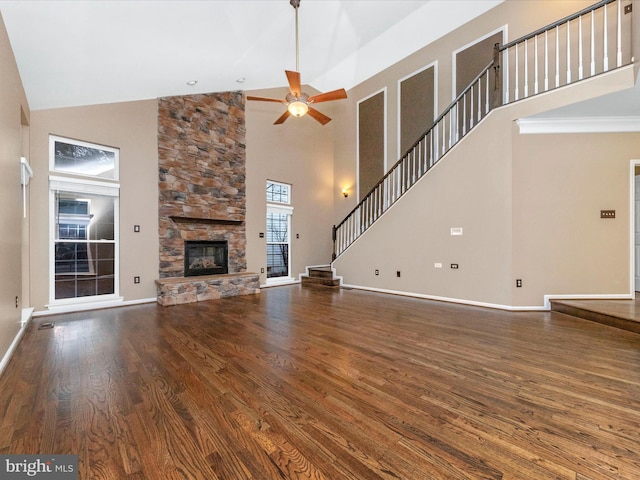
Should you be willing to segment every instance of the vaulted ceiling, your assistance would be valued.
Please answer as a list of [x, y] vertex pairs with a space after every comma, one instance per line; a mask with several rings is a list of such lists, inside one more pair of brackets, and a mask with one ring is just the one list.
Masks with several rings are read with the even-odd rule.
[[[183, 1], [175, 0], [67, 0], [0, 1], [0, 12], [5, 23], [31, 110], [145, 99], [204, 92], [257, 89], [286, 86], [285, 69], [295, 70], [295, 11], [288, 0]], [[323, 92], [342, 87], [349, 89], [443, 35], [490, 9], [505, 0], [302, 0], [299, 10], [300, 60], [301, 81]], [[195, 86], [186, 84], [197, 79]]]

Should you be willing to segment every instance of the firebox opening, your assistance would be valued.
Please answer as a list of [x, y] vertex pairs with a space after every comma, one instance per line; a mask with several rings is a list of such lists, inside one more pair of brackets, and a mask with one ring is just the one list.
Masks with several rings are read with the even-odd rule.
[[195, 276], [221, 274], [228, 274], [228, 242], [223, 240], [207, 240], [205, 241], [185, 241], [184, 268], [184, 277]]

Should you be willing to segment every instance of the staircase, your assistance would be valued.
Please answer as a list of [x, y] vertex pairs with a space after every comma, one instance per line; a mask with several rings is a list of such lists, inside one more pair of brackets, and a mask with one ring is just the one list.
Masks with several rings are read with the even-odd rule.
[[304, 286], [315, 286], [338, 287], [340, 286], [340, 279], [335, 277], [335, 273], [331, 266], [325, 266], [307, 267], [307, 275], [301, 275], [301, 284]]
[[333, 227], [333, 261], [346, 250], [439, 161], [495, 108], [583, 80], [632, 63], [631, 46], [622, 41], [630, 37], [630, 19], [623, 20], [623, 0], [603, 0], [590, 7], [504, 45], [496, 44], [493, 58], [464, 91], [460, 93], [419, 139], [363, 198], [360, 202], [338, 225]]

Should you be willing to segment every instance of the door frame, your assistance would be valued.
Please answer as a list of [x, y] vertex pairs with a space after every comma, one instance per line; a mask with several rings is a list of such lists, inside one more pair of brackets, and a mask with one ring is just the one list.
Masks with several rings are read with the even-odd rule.
[[636, 289], [635, 280], [636, 272], [635, 265], [636, 261], [635, 248], [636, 198], [636, 190], [635, 186], [636, 180], [636, 168], [640, 168], [640, 159], [632, 159], [630, 162], [630, 206], [629, 211], [630, 220], [629, 224], [630, 226], [629, 230], [630, 252], [630, 281], [629, 285], [630, 293], [634, 298]]

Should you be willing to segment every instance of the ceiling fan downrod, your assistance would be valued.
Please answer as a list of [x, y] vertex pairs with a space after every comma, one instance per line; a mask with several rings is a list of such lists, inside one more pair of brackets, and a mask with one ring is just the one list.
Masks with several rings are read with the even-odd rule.
[[295, 30], [296, 52], [296, 71], [285, 70], [289, 86], [289, 91], [284, 100], [278, 99], [252, 96], [248, 95], [246, 100], [282, 103], [286, 105], [287, 109], [273, 124], [279, 125], [285, 122], [290, 116], [301, 117], [308, 114], [315, 120], [325, 126], [332, 119], [314, 108], [310, 105], [314, 104], [347, 98], [347, 94], [344, 88], [325, 93], [310, 96], [306, 93], [302, 92], [301, 85], [299, 67], [299, 42], [298, 19], [298, 9], [300, 4], [300, 0], [290, 0], [290, 3], [295, 10]]
[[295, 10], [295, 32], [296, 54], [296, 71], [298, 72], [300, 71], [299, 66], [299, 50], [298, 15], [298, 9], [300, 5], [300, 0], [290, 0], [290, 3]]

